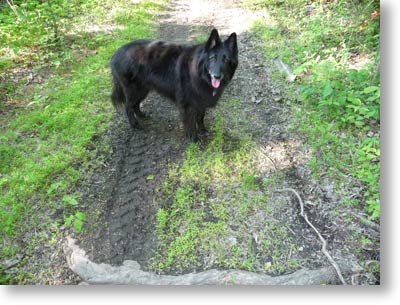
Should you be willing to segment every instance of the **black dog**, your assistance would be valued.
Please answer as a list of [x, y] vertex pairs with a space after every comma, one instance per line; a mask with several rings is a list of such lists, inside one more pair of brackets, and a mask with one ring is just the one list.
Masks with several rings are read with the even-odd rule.
[[112, 94], [113, 104], [117, 107], [124, 105], [131, 127], [139, 127], [137, 118], [144, 117], [140, 109], [140, 104], [145, 98], [150, 90], [154, 90], [172, 100], [177, 104], [181, 111], [185, 130], [188, 137], [195, 141], [198, 141], [198, 132], [206, 131], [204, 124], [205, 111], [209, 107], [214, 107], [233, 76], [238, 64], [238, 53], [236, 33], [232, 33], [226, 41], [221, 41], [217, 30], [213, 29], [206, 43], [192, 46], [172, 44], [154, 40], [137, 40], [123, 46], [113, 55], [111, 62], [114, 88]]

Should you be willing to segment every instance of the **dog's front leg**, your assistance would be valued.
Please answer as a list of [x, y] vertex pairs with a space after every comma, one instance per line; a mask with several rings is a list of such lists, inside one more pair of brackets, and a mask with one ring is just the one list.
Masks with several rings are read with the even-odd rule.
[[198, 131], [202, 134], [206, 134], [208, 131], [205, 126], [204, 123], [205, 111], [207, 110], [203, 109], [199, 111], [198, 110], [196, 119], [197, 127]]
[[186, 136], [194, 142], [198, 142], [198, 135], [196, 126], [198, 115], [198, 114], [197, 110], [193, 107], [189, 105], [187, 105], [183, 110], [183, 123], [186, 135]]

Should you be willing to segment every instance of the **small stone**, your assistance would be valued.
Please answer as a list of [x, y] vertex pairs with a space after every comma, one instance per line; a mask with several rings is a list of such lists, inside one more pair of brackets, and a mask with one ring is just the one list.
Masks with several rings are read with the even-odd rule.
[[287, 81], [290, 83], [294, 83], [294, 82], [296, 79], [296, 75], [292, 74], [291, 74], [287, 76]]
[[237, 239], [233, 236], [229, 236], [227, 239], [230, 245], [233, 246], [237, 244]]

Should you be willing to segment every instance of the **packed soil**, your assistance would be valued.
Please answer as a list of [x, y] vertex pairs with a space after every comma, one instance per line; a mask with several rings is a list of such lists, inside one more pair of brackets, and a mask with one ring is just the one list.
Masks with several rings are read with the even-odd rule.
[[[158, 39], [180, 43], [194, 43], [199, 34], [206, 36], [214, 26], [224, 38], [232, 32], [238, 33], [239, 67], [232, 82], [219, 103], [235, 100], [242, 101], [234, 106], [234, 113], [219, 109], [225, 117], [227, 130], [242, 118], [246, 123], [241, 127], [256, 141], [263, 170], [266, 175], [280, 169], [285, 175], [279, 189], [290, 188], [296, 190], [303, 200], [308, 217], [328, 243], [328, 249], [333, 258], [363, 265], [354, 250], [369, 251], [367, 257], [378, 259], [379, 249], [361, 249], [353, 232], [365, 234], [376, 238], [379, 234], [374, 228], [359, 221], [356, 217], [348, 218], [352, 211], [343, 208], [338, 216], [336, 206], [343, 203], [340, 196], [333, 191], [333, 181], [315, 181], [306, 165], [311, 153], [301, 137], [290, 129], [293, 119], [289, 102], [284, 99], [285, 84], [271, 81], [270, 74], [277, 69], [273, 62], [268, 63], [260, 49], [257, 37], [252, 34], [251, 27], [254, 21], [263, 17], [260, 13], [248, 11], [232, 0], [216, 1], [207, 1], [176, 0], [169, 3], [168, 10], [161, 18]], [[155, 216], [160, 206], [155, 194], [168, 173], [168, 164], [183, 162], [189, 142], [184, 136], [178, 111], [174, 105], [155, 93], [147, 97], [141, 108], [148, 116], [140, 130], [131, 130], [124, 114], [118, 114], [107, 134], [112, 150], [105, 167], [98, 169], [93, 177], [88, 177], [84, 199], [91, 215], [98, 215], [88, 226], [88, 232], [76, 236], [79, 244], [86, 252], [92, 261], [117, 266], [128, 260], [137, 261], [145, 270], [157, 244], [157, 236], [155, 226]], [[299, 200], [292, 191], [285, 191], [274, 194], [274, 200], [281, 203], [281, 208], [273, 215], [280, 221], [288, 223], [298, 251], [292, 255], [298, 255], [302, 268], [312, 269], [331, 265], [321, 251], [321, 243], [316, 234], [299, 215]], [[371, 274], [357, 274], [346, 279], [357, 283], [375, 283], [379, 280]], [[206, 125], [210, 125], [217, 110], [211, 109], [206, 116]], [[248, 221], [259, 227], [256, 222], [261, 220], [262, 215], [257, 215]]]

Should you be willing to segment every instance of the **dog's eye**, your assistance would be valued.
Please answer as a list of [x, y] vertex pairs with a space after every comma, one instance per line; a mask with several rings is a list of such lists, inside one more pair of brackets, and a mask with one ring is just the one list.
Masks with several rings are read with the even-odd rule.
[[229, 58], [225, 56], [223, 58], [224, 63], [229, 63]]

